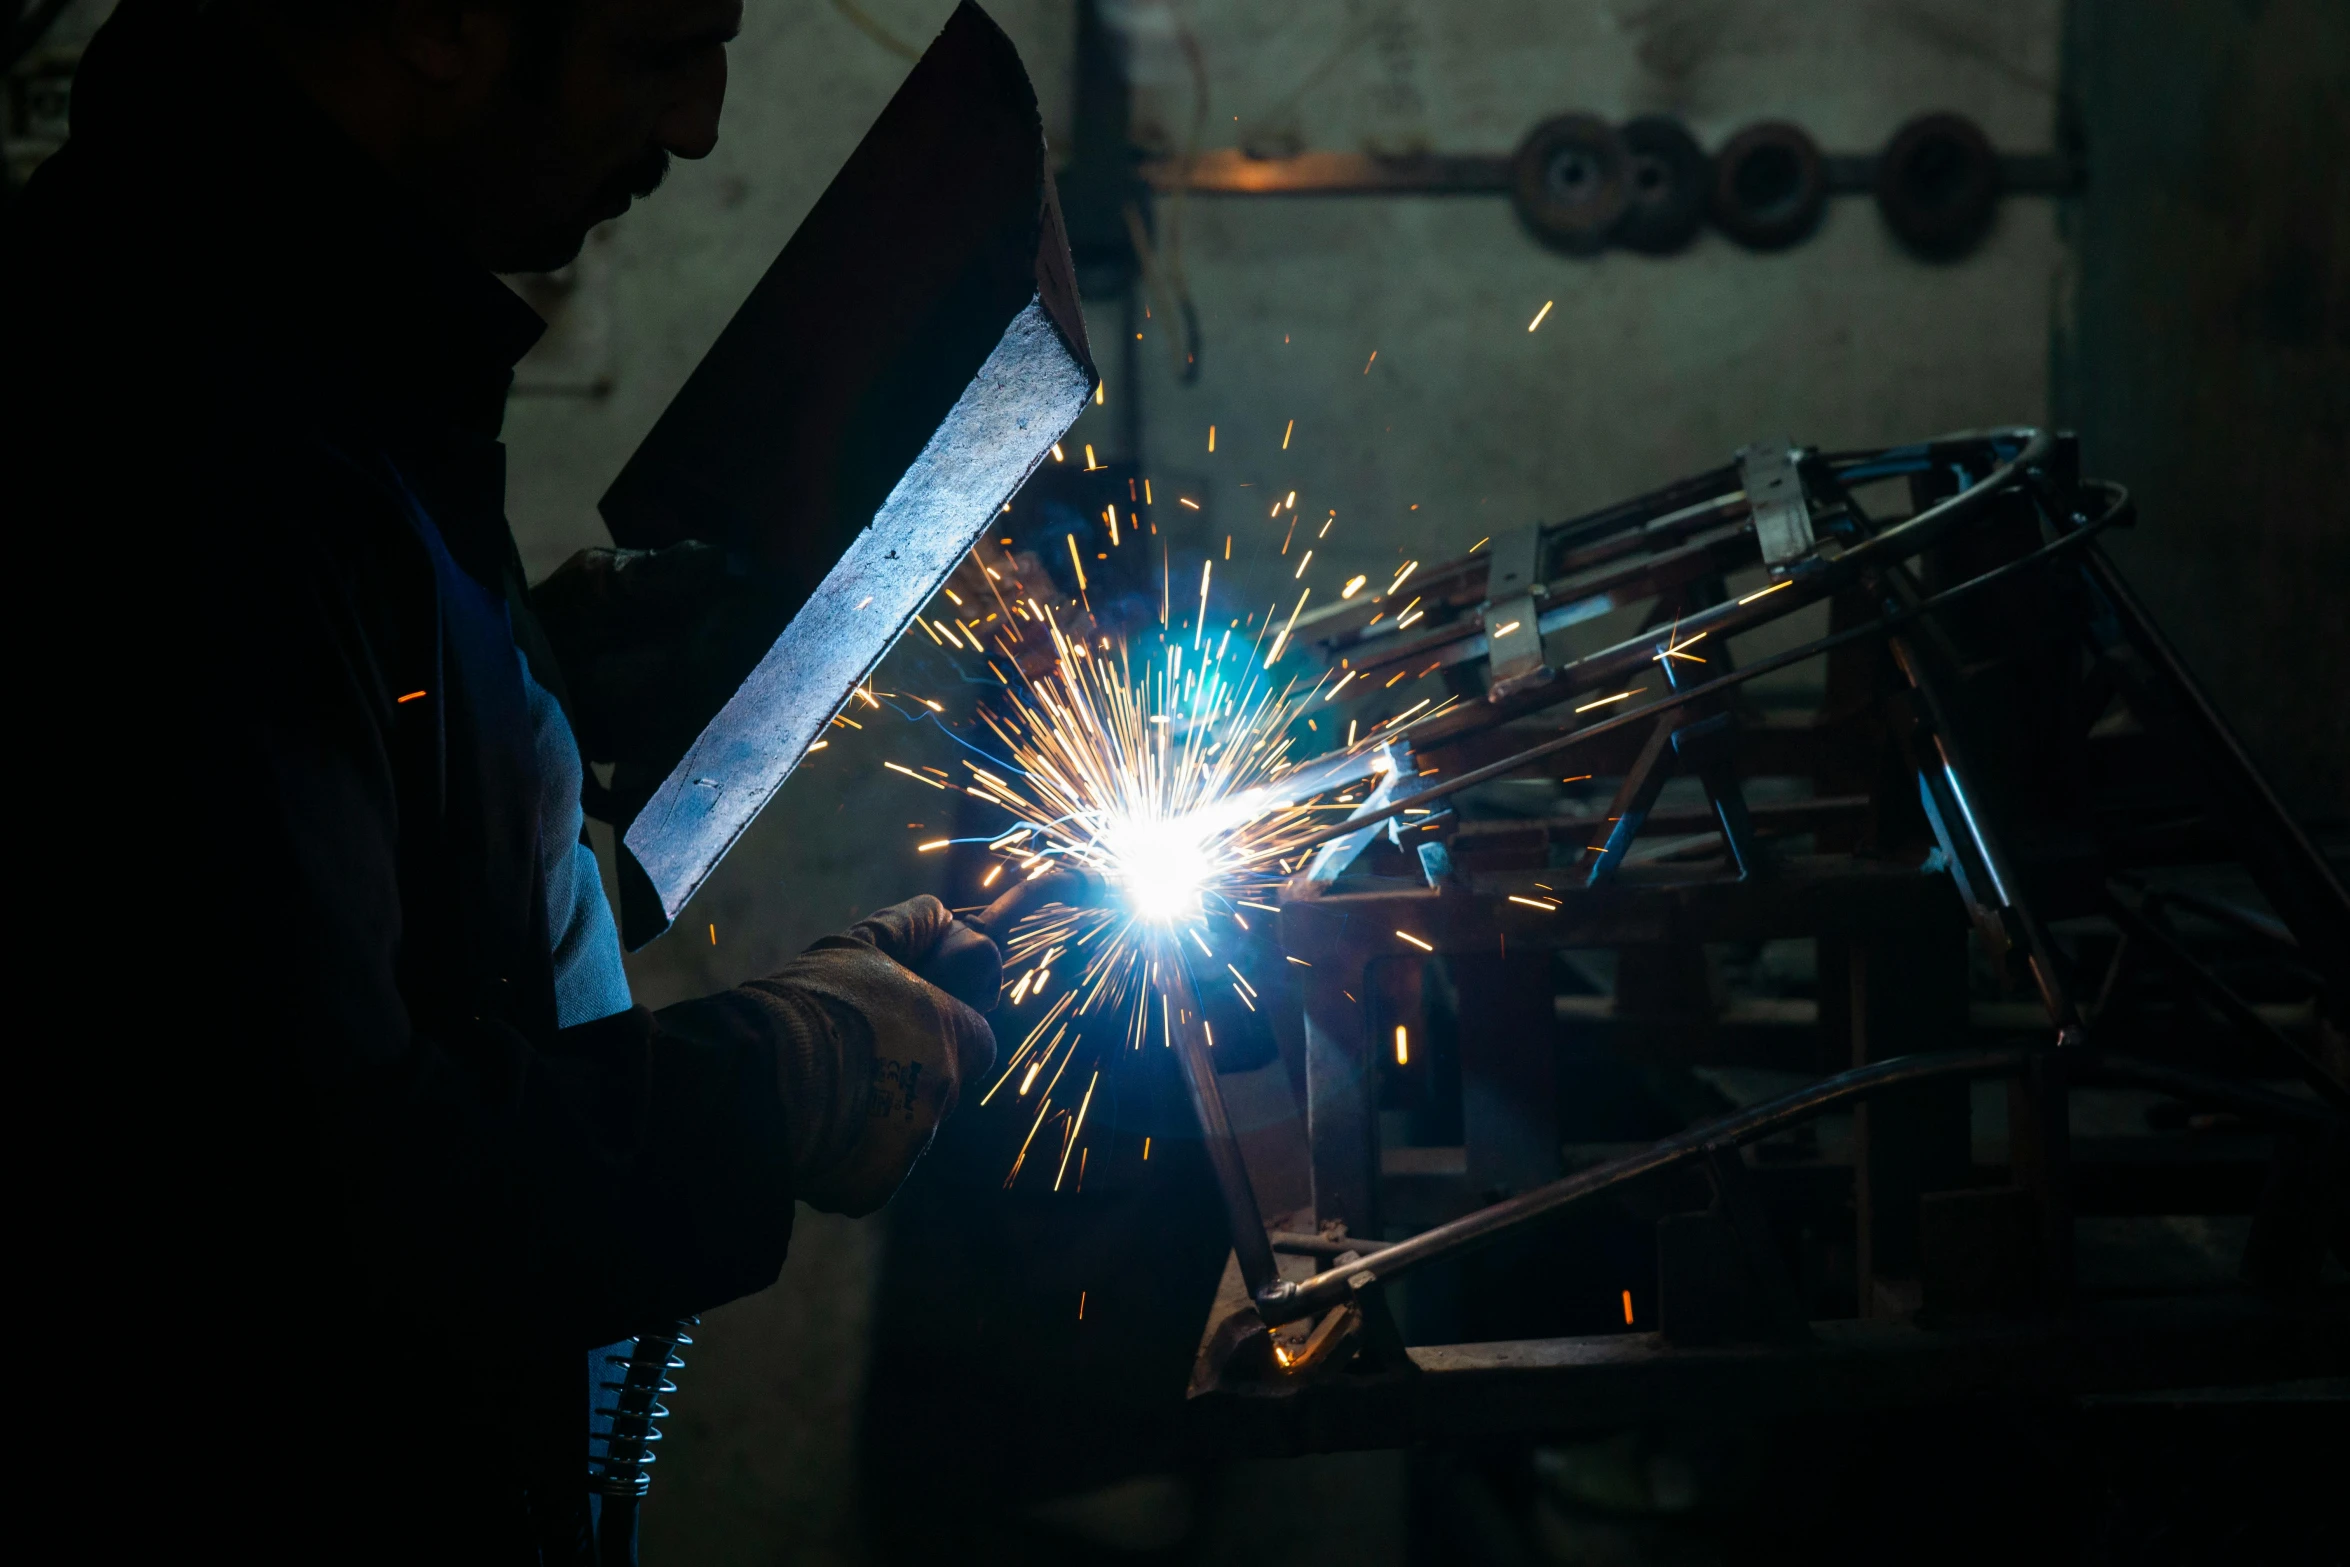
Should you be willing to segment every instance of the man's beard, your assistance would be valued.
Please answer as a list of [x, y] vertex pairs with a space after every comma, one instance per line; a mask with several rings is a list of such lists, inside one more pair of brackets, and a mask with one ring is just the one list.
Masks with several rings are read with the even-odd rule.
[[580, 211], [515, 246], [513, 258], [501, 258], [496, 270], [512, 272], [555, 272], [577, 258], [592, 227], [617, 215], [632, 200], [649, 196], [665, 181], [672, 155], [657, 146], [651, 147], [597, 186]]

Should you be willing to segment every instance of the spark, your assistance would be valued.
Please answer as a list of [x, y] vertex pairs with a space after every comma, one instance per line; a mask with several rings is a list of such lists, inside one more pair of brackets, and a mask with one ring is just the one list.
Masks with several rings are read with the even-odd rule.
[[396, 700], [396, 705], [401, 705], [424, 698], [428, 693], [424, 690], [418, 690], [399, 696]]
[[1671, 658], [1677, 657], [1698, 663], [1706, 663], [1705, 659], [1683, 651], [1706, 637], [1710, 633], [1702, 631], [1685, 641], [1678, 638], [1679, 620], [1677, 616], [1668, 633], [1667, 644], [1652, 656], [1652, 662], [1662, 663]]
[[1093, 448], [1090, 444], [1086, 444], [1084, 448], [1086, 459], [1085, 472], [1101, 471], [1104, 465], [1100, 465], [1096, 460]]
[[1293, 575], [1293, 580], [1301, 579], [1304, 572], [1310, 564], [1311, 559], [1314, 552], [1310, 547], [1302, 556], [1298, 567]]
[[861, 611], [873, 602], [873, 596], [869, 595], [863, 599], [854, 607], [855, 611]]
[[1279, 659], [1290, 634], [1305, 603], [1310, 596], [1311, 587], [1302, 591], [1300, 597], [1266, 661], [1266, 666], [1269, 670]]
[[1198, 503], [1186, 497], [1178, 496], [1178, 505], [1196, 511], [1201, 509]]
[[1375, 362], [1377, 355], [1377, 350], [1373, 350], [1366, 362], [1363, 374], [1367, 376], [1370, 370], [1371, 366]]
[[1632, 1294], [1628, 1288], [1621, 1291], [1622, 1307], [1625, 1324], [1630, 1327], [1634, 1321]]
[[1509, 895], [1508, 901], [1552, 913], [1556, 913], [1560, 905], [1550, 901], [1531, 899], [1517, 895]]
[[1397, 1025], [1394, 1031], [1394, 1055], [1397, 1065], [1407, 1065], [1409, 1061], [1408, 1033], [1406, 1025]]
[[1207, 439], [1207, 451], [1212, 454], [1215, 450], [1216, 428], [1212, 423], [1208, 428]]
[[1546, 301], [1531, 321], [1527, 329], [1528, 333], [1535, 331], [1550, 312], [1553, 307], [1553, 301]]
[[892, 770], [936, 788], [945, 789], [946, 785], [894, 762], [884, 762], [885, 768]]
[[1295, 420], [1291, 419], [1288, 423], [1283, 439], [1281, 449], [1285, 451], [1288, 449], [1295, 425]]
[[1073, 533], [1064, 536], [1075, 571], [1080, 592], [1087, 592], [1087, 582]]
[[1051, 448], [1051, 454], [1055, 462], [1065, 462], [1065, 456], [1061, 446], [1057, 441]]
[[1398, 929], [1393, 933], [1408, 943], [1424, 951], [1431, 952], [1435, 950], [1431, 944], [1408, 932]]
[[1793, 579], [1787, 579], [1736, 600], [1737, 605], [1743, 605], [1793, 585]]
[[1578, 714], [1626, 700], [1644, 691], [1646, 687], [1641, 687], [1619, 693], [1578, 706], [1573, 710]]
[[1366, 583], [1367, 577], [1358, 573], [1346, 583], [1341, 594], [1342, 600], [1351, 599]]
[[917, 845], [917, 852], [931, 852], [946, 847], [953, 840], [944, 839], [927, 842]]
[[[1005, 933], [1006, 1000], [1024, 1030], [981, 1103], [992, 1103], [1007, 1086], [1031, 1121], [1006, 1183], [1016, 1184], [1049, 1119], [1064, 1137], [1053, 1182], [1061, 1190], [1072, 1162], [1083, 1171], [1091, 1096], [1119, 1053], [1188, 1026], [1206, 1034], [1191, 979], [1224, 967], [1236, 998], [1254, 1010], [1257, 990], [1209, 937], [1242, 907], [1278, 912], [1269, 900], [1318, 820], [1315, 808], [1334, 788], [1293, 781], [1292, 725], [1316, 691], [1274, 683], [1244, 650], [1225, 662], [1204, 643], [1213, 575], [1202, 574], [1198, 627], [1190, 640], [1171, 627], [1086, 656], [1047, 610], [1041, 615], [1057, 656], [1047, 668], [992, 669], [1003, 687], [978, 705], [982, 737], [993, 742], [964, 758], [968, 794], [1005, 810], [1012, 820], [985, 841], [990, 880], [1036, 879], [1064, 865], [1080, 869], [1103, 890], [1081, 907], [1047, 898]], [[1087, 1084], [1074, 1106], [1056, 1084], [1072, 1071]]]

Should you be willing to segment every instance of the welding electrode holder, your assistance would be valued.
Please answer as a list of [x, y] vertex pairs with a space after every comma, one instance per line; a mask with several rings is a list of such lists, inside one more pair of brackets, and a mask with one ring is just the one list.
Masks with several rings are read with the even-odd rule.
[[1081, 906], [1096, 906], [1108, 895], [1101, 878], [1074, 866], [1059, 866], [1038, 877], [1015, 884], [978, 913], [959, 917], [916, 971], [924, 979], [984, 1012], [993, 1010], [995, 993], [1000, 985], [1005, 942], [1014, 926], [1034, 905], [1055, 901]]

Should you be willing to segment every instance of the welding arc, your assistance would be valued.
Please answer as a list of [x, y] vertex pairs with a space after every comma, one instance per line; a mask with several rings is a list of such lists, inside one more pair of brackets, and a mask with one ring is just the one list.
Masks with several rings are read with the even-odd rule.
[[1341, 838], [1435, 800], [1502, 777], [1605, 734], [1719, 694], [1745, 682], [1861, 640], [1890, 633], [2067, 550], [2081, 546], [2126, 515], [2131, 502], [2125, 487], [2101, 481], [2082, 481], [2104, 490], [2111, 498], [2105, 513], [2023, 556], [1918, 602], [1913, 608], [1898, 610], [1713, 678], [1434, 785], [1377, 810], [1354, 816], [1299, 839], [1293, 848], [1306, 849]]

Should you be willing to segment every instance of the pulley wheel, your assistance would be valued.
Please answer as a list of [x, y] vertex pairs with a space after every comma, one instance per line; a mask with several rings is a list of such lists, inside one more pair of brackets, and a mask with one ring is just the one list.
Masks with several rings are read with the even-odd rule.
[[1712, 165], [1700, 146], [1678, 120], [1661, 114], [1634, 118], [1617, 132], [1628, 154], [1626, 214], [1616, 235], [1617, 243], [1638, 251], [1659, 255], [1679, 250], [1693, 238], [1704, 219], [1711, 191]]
[[1894, 134], [1878, 162], [1876, 192], [1879, 209], [1897, 237], [1918, 254], [1939, 259], [1954, 257], [1971, 248], [1989, 228], [1998, 196], [1999, 180], [1997, 156], [1981, 129], [1972, 120], [1952, 113], [1933, 113], [1909, 121]]
[[1594, 115], [1574, 114], [1547, 120], [1530, 132], [1512, 158], [1513, 201], [1522, 220], [1542, 241], [1575, 253], [1593, 253], [1607, 245], [1625, 214], [1628, 202], [1627, 177], [1629, 158], [1614, 129]]
[[1820, 150], [1807, 133], [1790, 122], [1761, 122], [1741, 130], [1716, 154], [1711, 209], [1715, 224], [1738, 243], [1757, 250], [1773, 250], [1792, 245], [1811, 235], [1825, 207], [1826, 189]]

